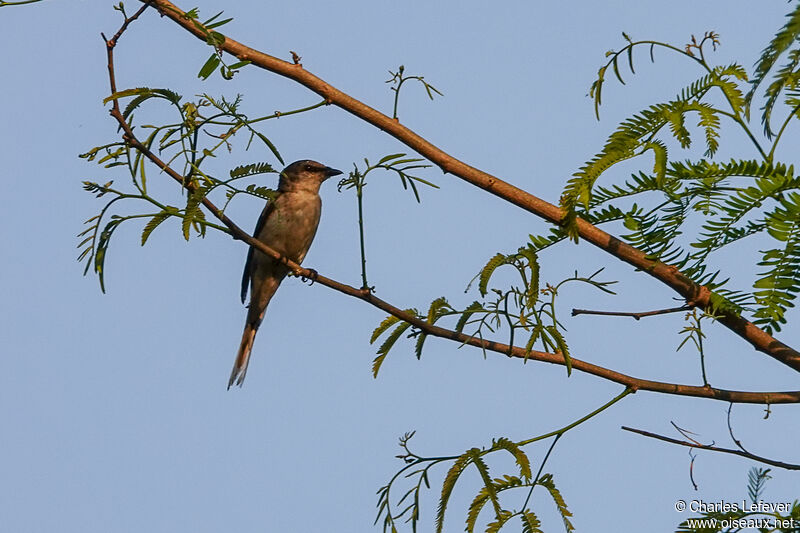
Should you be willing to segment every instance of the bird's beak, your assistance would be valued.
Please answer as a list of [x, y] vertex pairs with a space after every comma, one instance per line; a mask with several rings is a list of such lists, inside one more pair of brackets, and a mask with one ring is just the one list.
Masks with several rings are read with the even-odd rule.
[[343, 172], [334, 168], [326, 167], [324, 172], [327, 178], [338, 175], [342, 174]]

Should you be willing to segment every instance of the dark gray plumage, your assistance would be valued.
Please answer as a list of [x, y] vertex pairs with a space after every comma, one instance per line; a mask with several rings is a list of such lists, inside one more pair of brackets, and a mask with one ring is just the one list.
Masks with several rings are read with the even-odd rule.
[[[343, 173], [311, 160], [301, 160], [290, 164], [281, 172], [277, 194], [266, 206], [262, 212], [255, 229], [254, 237], [295, 262], [300, 264], [306, 255], [315, 236], [321, 215], [321, 199], [319, 195], [320, 186], [329, 177]], [[268, 304], [289, 271], [287, 267], [251, 247], [248, 252], [242, 280], [241, 297], [244, 304], [249, 285], [251, 295], [245, 327], [241, 343], [228, 384], [228, 389], [234, 384], [241, 386], [245, 377], [255, 336], [264, 316]]]

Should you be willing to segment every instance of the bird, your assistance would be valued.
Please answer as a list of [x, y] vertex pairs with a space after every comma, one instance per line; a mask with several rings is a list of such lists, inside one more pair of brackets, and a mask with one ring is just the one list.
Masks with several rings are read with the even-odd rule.
[[[316, 234], [321, 214], [320, 187], [325, 180], [343, 172], [311, 160], [299, 160], [287, 166], [280, 174], [278, 189], [274, 197], [268, 202], [259, 217], [253, 237], [298, 264], [303, 261]], [[228, 383], [228, 390], [235, 384], [241, 387], [246, 374], [256, 333], [263, 319], [268, 305], [289, 270], [287, 266], [251, 246], [248, 252], [241, 284], [241, 299], [244, 304], [249, 288], [250, 296], [246, 322], [241, 342]]]

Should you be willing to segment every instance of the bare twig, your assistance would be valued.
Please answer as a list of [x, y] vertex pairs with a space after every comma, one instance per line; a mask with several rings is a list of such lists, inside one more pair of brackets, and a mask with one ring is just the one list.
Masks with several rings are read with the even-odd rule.
[[139, 17], [150, 5], [150, 0], [142, 0], [144, 5], [139, 9], [130, 17], [125, 16], [123, 23], [120, 28], [110, 40], [106, 39], [105, 35], [101, 34], [106, 42], [110, 45], [112, 49], [115, 47], [118, 40], [132, 22], [139, 18]]
[[530, 500], [533, 491], [538, 482], [541, 478], [542, 473], [545, 465], [555, 446], [564, 433], [563, 432], [557, 433], [554, 439], [549, 448], [541, 462], [539, 469], [535, 477], [532, 482], [526, 498], [523, 504], [522, 509], [526, 509]]
[[736, 455], [759, 462], [773, 466], [790, 470], [800, 470], [800, 465], [773, 460], [740, 450], [736, 449], [723, 448], [711, 445], [703, 445], [696, 442], [684, 441], [638, 429], [622, 426], [621, 429], [638, 434], [677, 445], [723, 453]]
[[727, 411], [727, 425], [731, 439], [736, 445], [739, 449], [746, 453], [751, 453], [743, 447], [740, 440], [735, 437], [732, 427], [731, 419], [733, 403], [731, 403]]
[[581, 309], [573, 309], [571, 313], [572, 316], [576, 316], [582, 314], [608, 316], [614, 316], [631, 317], [638, 321], [640, 318], [658, 315], [686, 311], [693, 308], [690, 306], [681, 306], [672, 308], [642, 312], [625, 312], [605, 311], [601, 311]]
[[[680, 427], [673, 421], [670, 421], [671, 425], [688, 440], [699, 446], [704, 446], [699, 442], [688, 435], [696, 435], [696, 434]], [[715, 443], [713, 442], [710, 444], [712, 445]]]

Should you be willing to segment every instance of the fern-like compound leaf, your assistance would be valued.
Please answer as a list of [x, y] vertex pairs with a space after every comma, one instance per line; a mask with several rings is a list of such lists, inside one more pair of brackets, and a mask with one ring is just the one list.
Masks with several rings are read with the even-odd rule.
[[478, 288], [481, 295], [485, 297], [488, 291], [488, 283], [492, 275], [497, 268], [502, 265], [507, 264], [508, 260], [508, 256], [498, 253], [490, 259], [480, 272], [479, 277], [479, 284]]

